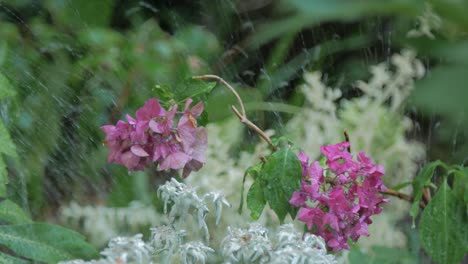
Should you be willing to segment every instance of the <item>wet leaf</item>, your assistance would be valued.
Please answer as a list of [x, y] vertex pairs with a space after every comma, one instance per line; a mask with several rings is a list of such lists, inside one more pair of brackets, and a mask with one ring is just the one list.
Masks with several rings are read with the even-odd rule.
[[2, 121], [0, 119], [0, 154], [5, 154], [10, 156], [16, 158], [17, 156], [16, 148], [11, 138], [7, 129]]
[[12, 250], [18, 255], [38, 261], [49, 263], [56, 263], [59, 261], [80, 258], [86, 259], [98, 256], [96, 249], [86, 242], [83, 236], [71, 230], [55, 225], [40, 223], [32, 224], [10, 225], [0, 226], [0, 243]]
[[248, 175], [250, 175], [254, 178], [252, 179], [256, 179], [263, 165], [263, 162], [261, 162], [248, 168], [245, 172], [243, 178], [241, 189], [241, 198], [239, 207], [238, 212], [240, 214], [242, 214], [244, 198], [244, 196], [245, 182]]
[[255, 220], [258, 220], [261, 215], [266, 204], [266, 200], [264, 195], [264, 191], [265, 185], [261, 179], [257, 179], [251, 186], [247, 195], [247, 206], [250, 210], [251, 212], [250, 216]]
[[428, 186], [431, 182], [432, 177], [436, 168], [439, 166], [445, 165], [439, 160], [426, 164], [421, 170], [415, 178], [413, 182], [413, 186], [414, 200], [411, 207], [410, 212], [411, 217], [412, 215], [413, 221], [413, 225], [414, 227], [414, 222], [419, 213], [419, 206], [422, 196], [424, 187]]
[[189, 78], [181, 82], [173, 89], [174, 99], [178, 102], [184, 102], [188, 98], [193, 98], [196, 104], [198, 102], [194, 99], [203, 95], [207, 95], [216, 86], [216, 82], [208, 82], [201, 80]]
[[468, 221], [466, 213], [466, 206], [462, 197], [458, 197], [454, 191], [448, 186], [445, 180], [434, 197], [428, 205], [423, 211], [419, 225], [419, 231], [423, 247], [436, 263], [460, 263], [468, 249], [467, 239], [468, 235], [468, 229], [465, 228]]
[[4, 98], [13, 96], [16, 94], [14, 89], [7, 78], [0, 72], [0, 99], [4, 99]]
[[1, 202], [0, 203], [0, 220], [7, 223], [12, 224], [22, 224], [31, 223], [32, 221], [30, 217], [23, 211], [23, 209], [13, 202], [9, 200], [5, 200]]
[[261, 174], [261, 178], [266, 182], [265, 193], [265, 197], [268, 202], [270, 207], [274, 210], [281, 223], [283, 221], [288, 212], [294, 219], [296, 213], [296, 209], [288, 203], [294, 191], [300, 189], [300, 182], [302, 175], [302, 170], [300, 162], [290, 147], [284, 147], [276, 151], [267, 158], [268, 162], [263, 167]]

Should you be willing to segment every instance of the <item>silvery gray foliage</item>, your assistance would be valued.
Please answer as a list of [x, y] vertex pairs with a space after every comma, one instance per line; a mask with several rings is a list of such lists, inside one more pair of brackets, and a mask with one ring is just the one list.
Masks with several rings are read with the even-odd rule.
[[185, 230], [176, 230], [171, 226], [164, 225], [160, 226], [151, 228], [151, 238], [150, 242], [156, 254], [165, 251], [172, 255], [173, 252], [182, 244], [183, 238], [186, 234]]
[[205, 240], [209, 241], [209, 233], [205, 218], [209, 210], [206, 201], [210, 199], [214, 205], [216, 218], [218, 224], [222, 211], [222, 206], [225, 205], [230, 207], [230, 205], [225, 198], [223, 193], [219, 192], [212, 192], [205, 194], [201, 199], [197, 194], [195, 189], [177, 181], [177, 180], [173, 178], [158, 189], [158, 196], [164, 201], [164, 213], [167, 213], [168, 204], [172, 204], [169, 214], [169, 220], [172, 225], [175, 222], [177, 218], [186, 217], [189, 215], [197, 215], [194, 218], [198, 225], [199, 229], [203, 230], [205, 234]]
[[327, 255], [326, 246], [324, 240], [317, 236], [307, 233], [303, 237], [301, 233], [297, 232], [294, 228], [292, 224], [281, 225], [279, 232], [276, 234], [277, 243], [273, 252], [271, 263], [279, 264], [284, 263], [305, 264], [310, 263], [319, 264], [336, 263], [335, 257], [332, 255]]
[[109, 260], [113, 260], [117, 263], [126, 263], [145, 264], [152, 263], [151, 258], [153, 249], [142, 240], [142, 234], [138, 234], [132, 237], [116, 237], [110, 240], [108, 248], [104, 249], [100, 254], [104, 256]]
[[250, 225], [248, 229], [229, 229], [229, 234], [222, 243], [222, 253], [226, 263], [291, 263], [304, 264], [308, 263], [319, 264], [337, 263], [333, 255], [327, 255], [326, 247], [322, 238], [307, 233], [303, 238], [301, 233], [295, 231], [292, 224], [282, 225], [279, 231], [273, 240], [268, 239], [268, 230], [258, 224], [255, 223]]
[[[209, 210], [205, 201], [211, 201], [214, 205], [218, 222], [222, 211], [222, 206], [229, 204], [221, 193], [211, 192], [200, 198], [194, 189], [173, 179], [159, 188], [158, 193], [165, 203], [165, 213], [170, 202], [172, 207], [169, 213], [170, 224], [151, 228], [151, 236], [148, 242], [143, 242], [141, 234], [130, 237], [116, 237], [110, 240], [108, 247], [101, 252], [102, 259], [89, 261], [77, 260], [67, 261], [60, 264], [113, 264], [117, 263], [122, 264], [184, 263], [189, 264], [200, 263], [205, 264], [216, 251], [199, 241], [191, 241], [185, 242], [186, 236], [186, 231], [176, 227], [175, 222], [179, 219], [185, 219], [189, 213], [198, 215], [195, 219], [201, 227], [207, 229], [204, 219]], [[269, 240], [268, 229], [257, 223], [253, 223], [246, 229], [228, 228], [228, 234], [224, 239], [221, 245], [222, 252], [218, 256], [226, 263], [318, 263], [323, 264], [336, 263], [333, 255], [327, 255], [325, 244], [321, 238], [308, 234], [303, 238], [301, 233], [295, 231], [292, 225], [283, 225], [273, 239]]]
[[251, 223], [248, 229], [228, 228], [228, 234], [222, 242], [222, 253], [226, 263], [266, 263], [270, 258], [270, 252], [272, 249], [271, 243], [268, 237], [268, 229], [257, 223]]
[[209, 254], [214, 253], [213, 249], [207, 246], [205, 246], [202, 242], [198, 241], [193, 241], [182, 245], [180, 248], [180, 257], [182, 260], [184, 264], [205, 263], [206, 259]]

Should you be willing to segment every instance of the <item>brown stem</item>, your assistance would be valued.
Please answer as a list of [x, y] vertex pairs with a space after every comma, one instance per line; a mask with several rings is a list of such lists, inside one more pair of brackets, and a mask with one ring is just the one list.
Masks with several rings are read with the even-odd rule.
[[428, 204], [430, 202], [431, 198], [431, 194], [429, 188], [425, 187], [423, 190], [423, 199], [426, 204]]
[[405, 200], [411, 202], [413, 201], [413, 198], [409, 195], [402, 193], [399, 192], [392, 189], [388, 189], [385, 191], [381, 191], [382, 194], [384, 194], [397, 197], [400, 199]]
[[220, 82], [232, 92], [235, 96], [240, 107], [241, 111], [238, 110], [235, 106], [231, 105], [231, 108], [235, 115], [239, 118], [240, 122], [241, 122], [251, 129], [253, 130], [271, 146], [273, 150], [276, 150], [276, 148], [273, 144], [269, 136], [262, 130], [252, 122], [247, 117], [243, 101], [239, 95], [232, 86], [229, 85], [225, 80], [220, 77], [216, 75], [204, 75], [200, 76], [195, 76], [191, 78], [198, 79], [214, 79], [219, 81]]
[[[349, 144], [350, 142], [349, 136], [346, 130], [345, 129], [343, 133], [344, 135], [345, 139]], [[351, 146], [349, 145], [348, 149], [347, 147], [348, 152], [352, 153], [351, 152]]]

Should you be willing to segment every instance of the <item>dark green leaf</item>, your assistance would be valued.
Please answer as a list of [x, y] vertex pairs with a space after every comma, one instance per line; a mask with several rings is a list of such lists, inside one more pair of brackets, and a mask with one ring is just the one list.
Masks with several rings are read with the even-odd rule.
[[7, 195], [6, 184], [8, 184], [8, 171], [7, 171], [5, 163], [2, 156], [0, 154], [0, 197], [6, 197]]
[[0, 221], [5, 222], [11, 224], [22, 224], [31, 223], [32, 221], [30, 217], [16, 204], [13, 202], [9, 200], [3, 200], [0, 204]]
[[466, 213], [466, 205], [461, 197], [457, 197], [454, 192], [447, 184], [445, 179], [434, 197], [423, 211], [419, 225], [419, 231], [423, 247], [435, 262], [444, 264], [453, 263], [460, 263], [468, 249], [467, 243], [468, 231], [466, 224], [468, 221]]
[[[0, 44], [0, 68], [3, 65], [6, 59], [7, 53], [7, 43], [5, 42], [1, 43]], [[1, 91], [1, 86], [0, 89]]]
[[15, 91], [11, 85], [8, 79], [0, 72], [0, 99], [4, 99], [4, 98], [13, 96], [15, 95]]
[[26, 264], [31, 263], [31, 262], [15, 257], [5, 254], [1, 252], [0, 253], [0, 263], [17, 264]]
[[174, 99], [178, 102], [184, 102], [188, 98], [195, 98], [210, 93], [212, 89], [216, 86], [216, 82], [208, 82], [201, 80], [191, 78], [181, 82], [172, 90], [174, 95]]
[[265, 197], [271, 207], [275, 212], [282, 223], [286, 215], [290, 213], [292, 217], [295, 217], [296, 209], [288, 203], [292, 196], [293, 192], [299, 190], [302, 173], [301, 165], [296, 155], [290, 148], [286, 147], [285, 148], [281, 148], [272, 154], [267, 158], [268, 162], [263, 167], [261, 174], [261, 178], [266, 182]]
[[263, 181], [259, 178], [258, 178], [251, 186], [247, 195], [247, 206], [250, 210], [251, 212], [251, 216], [254, 220], [258, 220], [261, 215], [264, 208], [266, 204], [266, 200], [264, 196], [264, 191], [265, 185]]
[[31, 259], [48, 263], [56, 263], [59, 261], [81, 258], [85, 259], [98, 257], [96, 249], [86, 242], [83, 236], [71, 230], [55, 225], [43, 223], [35, 223], [33, 224], [9, 225], [0, 226], [0, 243], [12, 250], [18, 255]]
[[51, 0], [46, 1], [46, 5], [51, 12], [55, 22], [65, 26], [81, 28], [86, 28], [96, 26], [107, 26], [109, 23], [112, 15], [113, 3], [114, 1], [110, 0], [90, 1], [71, 1]]
[[159, 100], [163, 102], [175, 101], [175, 96], [172, 91], [170, 87], [166, 85], [156, 85], [155, 87], [154, 85], [153, 92], [155, 93], [155, 97]]
[[17, 157], [16, 148], [13, 142], [10, 137], [10, 135], [6, 127], [1, 119], [0, 120], [0, 154], [5, 154], [15, 158]]
[[261, 162], [248, 168], [245, 172], [243, 178], [241, 189], [241, 197], [238, 213], [241, 214], [243, 209], [244, 196], [245, 182], [247, 175], [251, 175], [255, 181], [263, 165], [263, 163]]
[[406, 182], [393, 186], [391, 189], [395, 190], [399, 190], [404, 188], [408, 186], [413, 184], [413, 181], [410, 181]]
[[444, 164], [439, 160], [426, 164], [421, 170], [415, 178], [413, 182], [413, 186], [414, 200], [411, 207], [410, 214], [413, 219], [413, 225], [414, 227], [414, 222], [419, 213], [419, 206], [422, 196], [424, 187], [428, 186], [431, 182], [432, 177], [436, 168]]

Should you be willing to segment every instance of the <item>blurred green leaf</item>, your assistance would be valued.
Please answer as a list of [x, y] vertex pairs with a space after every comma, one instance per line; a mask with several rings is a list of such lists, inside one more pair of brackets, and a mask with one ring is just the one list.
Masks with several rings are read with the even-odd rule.
[[391, 188], [392, 189], [397, 191], [406, 187], [413, 184], [413, 181], [409, 181], [407, 182], [406, 182], [396, 185]]
[[30, 217], [15, 203], [7, 199], [0, 202], [0, 220], [3, 222], [11, 224], [22, 224], [31, 223], [32, 221]]
[[101, 27], [109, 25], [112, 14], [114, 0], [86, 1], [74, 1], [52, 0], [46, 0], [46, 6], [52, 14], [54, 20], [62, 25], [62, 26], [83, 28], [95, 26], [101, 26]]
[[411, 253], [404, 249], [398, 248], [391, 248], [379, 246], [375, 246], [370, 249], [368, 253], [364, 253], [357, 247], [352, 248], [348, 256], [348, 260], [350, 264], [408, 264], [417, 263], [417, 260]]
[[10, 225], [0, 226], [0, 244], [4, 245], [12, 250], [17, 254], [35, 260], [50, 263], [56, 263], [63, 260], [68, 260], [81, 258], [86, 259], [98, 256], [96, 249], [87, 243], [82, 235], [68, 229], [55, 225], [43, 223], [34, 223], [32, 224]]
[[416, 89], [411, 96], [411, 102], [420, 109], [430, 114], [442, 114], [455, 120], [468, 120], [468, 105], [466, 102], [466, 98], [468, 98], [468, 90], [465, 85], [466, 81], [466, 66], [460, 65], [454, 65], [450, 66], [440, 66], [430, 71], [427, 77], [418, 83]]
[[6, 197], [7, 195], [7, 190], [6, 185], [7, 185], [9, 181], [8, 172], [3, 158], [0, 154], [0, 197]]
[[6, 77], [0, 72], [0, 99], [5, 99], [3, 98], [14, 96], [16, 93], [14, 89]]
[[420, 0], [409, 1], [399, 0], [378, 1], [368, 0], [330, 0], [326, 1], [316, 0], [290, 0], [282, 1], [283, 9], [296, 10], [293, 14], [281, 19], [270, 21], [259, 27], [254, 37], [255, 41], [252, 42], [253, 46], [257, 47], [267, 42], [280, 36], [288, 34], [290, 32], [297, 32], [306, 27], [329, 21], [352, 21], [370, 16], [400, 14], [401, 15], [414, 16], [418, 14], [423, 7], [424, 1]]
[[17, 264], [28, 264], [31, 262], [19, 258], [8, 255], [4, 253], [0, 252], [0, 263]]
[[18, 155], [17, 154], [15, 145], [12, 140], [7, 129], [4, 124], [0, 119], [0, 154], [5, 154], [10, 156], [17, 159]]
[[[0, 67], [4, 64], [6, 59], [8, 46], [7, 47], [7, 42], [0, 42]], [[1, 87], [1, 83], [0, 85]]]
[[436, 168], [440, 166], [444, 166], [444, 163], [438, 160], [425, 165], [414, 179], [413, 184], [413, 197], [414, 199], [410, 210], [410, 214], [413, 220], [413, 225], [414, 227], [414, 222], [419, 213], [420, 209], [420, 203], [423, 193], [423, 189], [430, 184], [433, 175]]
[[186, 100], [187, 98], [191, 98], [195, 100], [201, 96], [209, 94], [216, 85], [216, 82], [208, 82], [201, 80], [190, 78], [179, 83], [174, 87], [173, 91], [176, 102], [181, 102]]
[[447, 184], [445, 179], [434, 197], [423, 211], [419, 225], [419, 231], [423, 247], [436, 263], [446, 264], [459, 263], [468, 251], [468, 229], [465, 228], [468, 221], [468, 217], [466, 214], [466, 206], [462, 197], [458, 197]]

